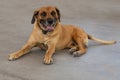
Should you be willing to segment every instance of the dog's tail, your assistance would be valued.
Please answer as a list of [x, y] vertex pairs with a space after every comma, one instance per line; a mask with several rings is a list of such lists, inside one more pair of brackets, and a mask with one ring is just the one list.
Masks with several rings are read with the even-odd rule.
[[108, 41], [99, 39], [94, 37], [90, 35], [88, 35], [88, 39], [98, 42], [102, 43], [103, 44], [115, 44], [117, 42], [113, 40], [114, 41]]

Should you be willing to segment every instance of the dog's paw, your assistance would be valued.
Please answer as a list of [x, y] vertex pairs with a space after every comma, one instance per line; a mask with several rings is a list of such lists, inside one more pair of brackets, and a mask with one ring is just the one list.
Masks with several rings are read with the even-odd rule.
[[82, 55], [86, 53], [86, 51], [78, 50], [80, 51], [73, 52], [73, 56], [76, 57], [82, 56]]
[[73, 56], [75, 57], [79, 57], [80, 56], [80, 52], [76, 51], [77, 52], [73, 52]]
[[81, 51], [75, 51], [77, 52], [73, 52], [73, 56], [76, 57], [78, 57], [82, 55]]
[[48, 57], [45, 57], [44, 60], [44, 64], [49, 65], [53, 63], [53, 59]]
[[13, 61], [17, 59], [18, 59], [18, 55], [15, 53], [11, 53], [13, 54], [10, 54], [8, 59], [9, 61]]
[[69, 53], [72, 54], [73, 54], [74, 51], [75, 53], [76, 49], [75, 48], [71, 48], [70, 50], [69, 48]]

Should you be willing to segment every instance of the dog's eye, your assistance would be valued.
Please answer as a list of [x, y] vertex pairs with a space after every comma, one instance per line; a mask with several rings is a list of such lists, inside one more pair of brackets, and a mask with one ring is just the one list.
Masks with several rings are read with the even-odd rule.
[[52, 11], [51, 14], [53, 16], [57, 15], [56, 14], [55, 11]]
[[40, 15], [43, 17], [47, 16], [46, 15], [46, 12], [42, 12]]

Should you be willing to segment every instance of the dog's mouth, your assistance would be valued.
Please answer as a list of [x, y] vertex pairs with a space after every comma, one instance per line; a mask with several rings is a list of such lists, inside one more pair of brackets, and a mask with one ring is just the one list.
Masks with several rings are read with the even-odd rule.
[[42, 30], [49, 32], [55, 31], [54, 30], [57, 23], [56, 19], [52, 19], [42, 20], [44, 19], [40, 20], [39, 25], [40, 23], [40, 28], [41, 26]]
[[52, 24], [53, 25], [47, 25], [43, 24], [42, 26], [44, 27], [44, 30], [50, 32], [54, 30], [54, 26], [56, 25]]

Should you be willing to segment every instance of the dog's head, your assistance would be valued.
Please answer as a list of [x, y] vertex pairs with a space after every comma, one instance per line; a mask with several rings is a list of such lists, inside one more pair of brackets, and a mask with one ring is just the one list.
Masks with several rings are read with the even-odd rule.
[[54, 30], [55, 27], [60, 20], [60, 14], [59, 10], [55, 7], [47, 6], [48, 7], [43, 7], [35, 11], [34, 12], [33, 17], [31, 21], [31, 22], [33, 25], [36, 20], [38, 24], [41, 29], [45, 31], [49, 31], [49, 32]]

